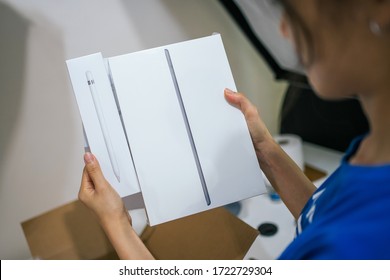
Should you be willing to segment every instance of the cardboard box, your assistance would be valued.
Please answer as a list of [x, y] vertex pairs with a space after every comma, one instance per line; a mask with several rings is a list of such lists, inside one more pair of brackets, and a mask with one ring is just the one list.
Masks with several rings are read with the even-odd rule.
[[[243, 259], [259, 232], [246, 224], [223, 208], [218, 208], [153, 227], [147, 226], [140, 237], [148, 248], [157, 259]], [[21, 223], [33, 258], [38, 259], [76, 260], [87, 259], [114, 259], [118, 258], [108, 239], [95, 218], [94, 214], [79, 201], [75, 201]]]
[[75, 201], [52, 210], [22, 223], [23, 230], [30, 249], [31, 254], [34, 259], [43, 259], [50, 260], [53, 259], [60, 260], [97, 259], [116, 259], [118, 258], [108, 239], [98, 223], [93, 213], [79, 201]]
[[238, 260], [242, 260], [258, 235], [259, 232], [242, 221], [223, 208], [217, 208], [212, 210], [200, 213], [173, 221], [152, 227], [147, 226], [140, 237], [144, 243], [152, 253], [156, 259], [163, 259], [172, 260], [176, 259], [189, 260], [227, 260], [231, 259]]
[[[247, 126], [244, 117], [240, 111], [228, 104], [224, 97], [223, 92], [226, 87], [236, 90], [220, 34], [106, 59], [99, 53], [73, 59], [67, 61], [69, 73], [90, 148], [100, 161], [104, 174], [108, 180], [125, 200], [126, 206], [137, 205], [145, 206], [150, 225], [155, 225], [225, 205], [251, 197], [265, 193], [266, 189]], [[143, 203], [127, 203], [127, 199], [136, 196], [141, 199]]]

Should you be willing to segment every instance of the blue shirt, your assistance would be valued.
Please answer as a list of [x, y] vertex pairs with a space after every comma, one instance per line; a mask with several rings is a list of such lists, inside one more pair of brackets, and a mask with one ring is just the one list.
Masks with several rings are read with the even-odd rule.
[[390, 164], [371, 166], [364, 166], [352, 165], [348, 163], [349, 158], [355, 153], [362, 139], [361, 137], [353, 141], [342, 161], [340, 167], [319, 187], [305, 206], [297, 223], [297, 236], [281, 255], [279, 259], [390, 259]]

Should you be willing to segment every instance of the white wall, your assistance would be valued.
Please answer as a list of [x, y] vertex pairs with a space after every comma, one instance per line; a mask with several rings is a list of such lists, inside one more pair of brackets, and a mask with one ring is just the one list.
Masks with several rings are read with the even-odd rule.
[[0, 0], [0, 225], [0, 259], [23, 259], [31, 257], [20, 224], [23, 221], [75, 199], [78, 191], [82, 167], [83, 141], [79, 116], [68, 78], [64, 61], [67, 59], [100, 51], [106, 56], [116, 55], [156, 46], [204, 36], [216, 31], [222, 35], [238, 88], [247, 94], [260, 110], [262, 116], [272, 133], [277, 132], [279, 108], [285, 85], [273, 83], [271, 74], [255, 51], [224, 10], [216, 0], [61, 0]]

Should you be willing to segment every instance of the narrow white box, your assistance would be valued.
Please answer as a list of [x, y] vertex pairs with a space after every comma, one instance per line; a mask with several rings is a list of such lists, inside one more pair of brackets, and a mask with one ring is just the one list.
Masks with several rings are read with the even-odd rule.
[[[100, 161], [105, 175], [109, 181], [127, 201], [126, 206], [130, 208], [144, 206], [151, 226], [252, 197], [266, 192], [261, 172], [244, 118], [241, 112], [227, 103], [223, 94], [224, 88], [236, 89], [220, 35], [215, 35], [207, 37], [114, 57], [104, 60], [100, 53], [66, 61], [70, 76], [91, 150]], [[97, 105], [97, 94], [100, 100]]]

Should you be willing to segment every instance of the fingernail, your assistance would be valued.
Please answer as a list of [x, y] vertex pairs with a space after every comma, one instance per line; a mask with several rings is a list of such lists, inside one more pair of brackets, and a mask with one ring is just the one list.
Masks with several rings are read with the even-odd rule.
[[225, 93], [230, 94], [234, 94], [235, 92], [228, 88], [225, 88]]
[[92, 163], [94, 161], [94, 157], [92, 153], [91, 153], [88, 152], [84, 154], [84, 160], [85, 164]]

